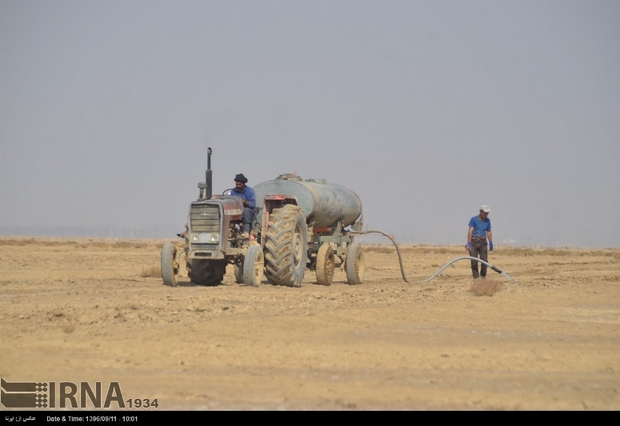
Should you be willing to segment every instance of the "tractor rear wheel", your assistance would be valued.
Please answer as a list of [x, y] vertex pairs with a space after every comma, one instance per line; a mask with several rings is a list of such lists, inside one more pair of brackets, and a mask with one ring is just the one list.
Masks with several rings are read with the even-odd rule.
[[175, 287], [178, 283], [179, 267], [177, 247], [171, 243], [167, 243], [162, 247], [161, 260], [161, 272], [163, 283], [166, 285]]
[[355, 285], [362, 284], [364, 280], [364, 260], [365, 256], [361, 244], [357, 243], [352, 243], [348, 248], [345, 261], [345, 268], [348, 284]]
[[307, 254], [307, 227], [303, 211], [300, 207], [293, 205], [286, 205], [281, 208], [273, 210], [269, 217], [269, 223], [265, 238], [265, 251], [264, 255], [265, 265], [265, 276], [271, 284], [295, 287], [300, 287], [303, 279], [306, 266]]
[[328, 244], [322, 244], [317, 252], [316, 261], [316, 278], [318, 284], [329, 286], [333, 280], [335, 269], [335, 256], [332, 247]]
[[195, 259], [191, 260], [187, 260], [186, 264], [188, 272], [188, 276], [193, 283], [209, 286], [218, 285], [223, 279], [226, 267], [226, 261], [223, 260], [219, 261], [200, 259]]

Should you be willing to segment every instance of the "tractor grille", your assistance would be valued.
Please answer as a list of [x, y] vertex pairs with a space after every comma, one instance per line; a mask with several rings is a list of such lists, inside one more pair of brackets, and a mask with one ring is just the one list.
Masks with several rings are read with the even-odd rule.
[[191, 246], [193, 251], [197, 253], [193, 254], [198, 257], [212, 257], [213, 255], [212, 250], [217, 249], [217, 244], [209, 244], [193, 243]]
[[220, 209], [218, 204], [195, 204], [191, 206], [190, 220], [192, 232], [197, 233], [207, 232], [210, 233], [220, 233]]

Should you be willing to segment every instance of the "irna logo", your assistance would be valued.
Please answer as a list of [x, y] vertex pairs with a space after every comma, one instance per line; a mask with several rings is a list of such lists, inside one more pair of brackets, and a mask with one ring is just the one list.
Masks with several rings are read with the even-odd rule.
[[94, 386], [86, 382], [75, 383], [71, 382], [50, 382], [46, 383], [34, 382], [6, 382], [2, 377], [0, 401], [4, 407], [9, 408], [108, 408], [126, 408], [120, 385], [116, 382], [110, 382], [105, 388], [102, 382], [95, 382]]

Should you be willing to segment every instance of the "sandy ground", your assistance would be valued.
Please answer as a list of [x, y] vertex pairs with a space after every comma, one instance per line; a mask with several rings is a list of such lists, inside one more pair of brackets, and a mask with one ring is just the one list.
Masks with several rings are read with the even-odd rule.
[[465, 254], [463, 248], [408, 246], [403, 253], [409, 284], [402, 282], [396, 254], [386, 247], [367, 246], [365, 284], [350, 287], [339, 269], [331, 287], [315, 285], [313, 273], [307, 271], [302, 288], [284, 288], [265, 284], [255, 289], [236, 285], [230, 268], [221, 287], [194, 286], [184, 277], [178, 288], [165, 287], [157, 277], [143, 277], [158, 267], [162, 241], [1, 238], [0, 243], [0, 376], [7, 381], [70, 382], [119, 382], [124, 398], [158, 399], [159, 409], [620, 409], [620, 250], [509, 249], [499, 246], [489, 260], [517, 280], [514, 284], [490, 270], [489, 277], [503, 284], [503, 290], [490, 297], [473, 294], [468, 261], [460, 261], [429, 283], [423, 281], [449, 260]]

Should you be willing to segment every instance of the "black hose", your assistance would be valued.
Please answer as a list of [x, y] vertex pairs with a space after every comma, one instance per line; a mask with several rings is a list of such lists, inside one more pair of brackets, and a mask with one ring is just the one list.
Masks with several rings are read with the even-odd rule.
[[382, 231], [378, 230], [369, 230], [365, 231], [361, 231], [360, 234], [368, 234], [375, 233], [383, 235], [390, 239], [396, 248], [396, 249], [398, 256], [401, 272], [403, 280], [407, 283], [409, 283], [408, 279], [406, 278], [401, 254], [399, 247], [394, 238], [390, 235]]

